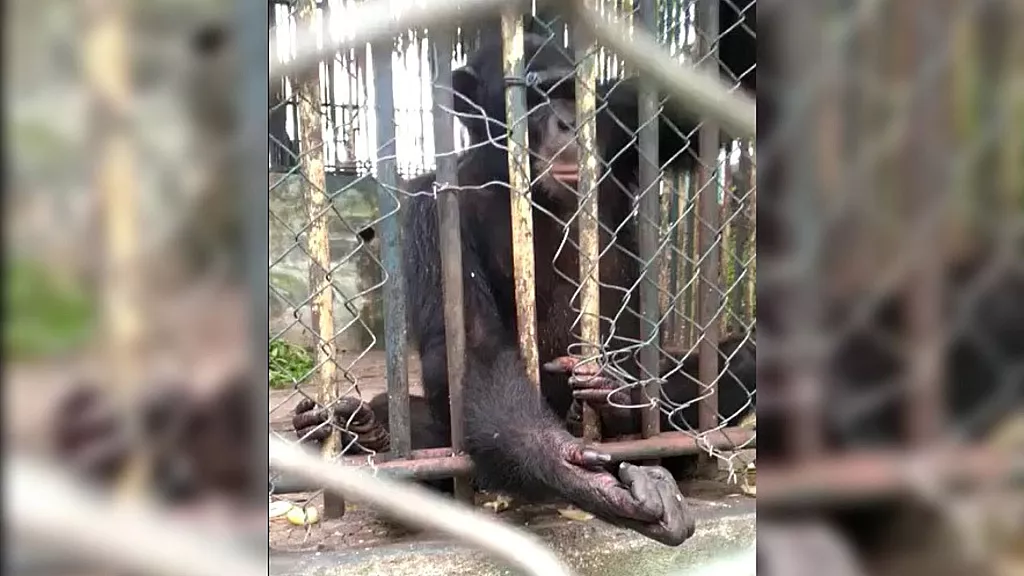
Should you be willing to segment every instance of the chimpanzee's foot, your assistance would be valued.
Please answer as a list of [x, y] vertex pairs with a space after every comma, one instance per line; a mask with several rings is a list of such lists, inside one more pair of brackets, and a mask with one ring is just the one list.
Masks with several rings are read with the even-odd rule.
[[355, 435], [360, 446], [369, 450], [384, 452], [390, 450], [390, 439], [388, 431], [376, 418], [373, 412], [367, 404], [358, 398], [352, 397], [343, 397], [333, 408], [334, 421], [328, 424], [328, 410], [318, 407], [315, 401], [306, 397], [296, 405], [292, 422], [298, 436], [302, 442], [320, 443], [329, 436], [334, 426]]
[[605, 469], [612, 458], [572, 441], [563, 441], [560, 449], [566, 465], [564, 481], [569, 493], [564, 495], [575, 505], [611, 523], [629, 528], [667, 545], [678, 546], [694, 534], [695, 522], [674, 478], [663, 467], [639, 467], [623, 462], [614, 467], [614, 474]]

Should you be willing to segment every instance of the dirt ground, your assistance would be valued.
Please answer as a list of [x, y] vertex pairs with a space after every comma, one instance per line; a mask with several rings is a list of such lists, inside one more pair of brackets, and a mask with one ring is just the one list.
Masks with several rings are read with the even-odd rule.
[[[309, 552], [373, 547], [378, 545], [414, 541], [429, 538], [428, 534], [419, 533], [390, 522], [373, 511], [352, 503], [347, 503], [345, 514], [341, 519], [322, 520], [312, 526], [304, 527], [292, 525], [284, 518], [270, 519], [270, 547], [272, 551]], [[553, 504], [530, 504], [502, 500], [503, 507], [494, 507], [497, 497], [491, 494], [478, 494], [475, 503], [479, 509], [512, 525], [542, 531], [547, 528], [571, 522], [583, 525], [599, 522], [588, 515], [565, 505]], [[709, 502], [721, 502], [733, 499], [749, 499], [737, 487], [716, 481], [693, 481], [680, 484], [685, 496]], [[290, 494], [281, 498], [300, 505], [308, 503], [322, 510], [322, 496], [318, 494]]]

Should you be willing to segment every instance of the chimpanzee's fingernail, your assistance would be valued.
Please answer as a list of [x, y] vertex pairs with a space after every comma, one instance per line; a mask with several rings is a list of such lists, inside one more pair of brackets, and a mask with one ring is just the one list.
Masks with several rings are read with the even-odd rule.
[[584, 450], [582, 454], [582, 458], [584, 465], [592, 467], [601, 467], [605, 464], [611, 462], [611, 456], [607, 454], [602, 453], [592, 450]]
[[559, 357], [544, 364], [544, 369], [548, 371], [559, 372], [572, 372], [578, 363], [578, 359], [568, 356]]

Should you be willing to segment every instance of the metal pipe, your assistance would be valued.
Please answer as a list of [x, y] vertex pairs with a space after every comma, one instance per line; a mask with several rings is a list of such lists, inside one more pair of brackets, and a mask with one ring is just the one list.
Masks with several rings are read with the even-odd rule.
[[[530, 380], [539, 388], [539, 358], [537, 349], [535, 275], [532, 196], [530, 189], [530, 166], [525, 87], [518, 83], [510, 83], [505, 90], [506, 118], [508, 129], [508, 160], [511, 212], [511, 221], [518, 334], [520, 351]], [[502, 13], [503, 63], [505, 78], [523, 78], [525, 73], [523, 20], [521, 14], [510, 10]]]
[[[719, 374], [719, 357], [717, 349], [720, 327], [716, 319], [720, 303], [719, 286], [720, 245], [719, 240], [720, 214], [718, 198], [717, 167], [720, 144], [718, 124], [707, 119], [700, 128], [699, 141], [700, 146], [699, 193], [698, 205], [699, 217], [699, 232], [698, 237], [700, 262], [697, 301], [697, 321], [704, 334], [698, 345], [699, 362], [698, 371], [700, 382], [710, 387], [711, 393], [699, 401], [699, 428], [702, 432], [714, 429], [718, 424], [718, 394], [716, 381]], [[718, 0], [698, 0], [697, 26], [705, 32], [700, 37], [700, 55], [706, 68], [717, 70], [717, 45], [711, 39], [719, 28]]]
[[267, 574], [267, 556], [265, 552], [255, 555], [224, 541], [222, 533], [214, 533], [193, 521], [187, 521], [171, 516], [159, 506], [144, 499], [130, 506], [117, 506], [95, 490], [88, 490], [64, 471], [39, 461], [16, 455], [5, 461], [5, 502], [8, 506], [5, 518], [16, 540], [48, 547], [52, 557], [73, 556], [81, 571], [84, 564], [98, 565], [124, 573], [160, 576], [258, 576]]
[[[433, 95], [434, 135], [435, 144], [438, 229], [442, 260], [446, 342], [452, 445], [457, 452], [462, 450], [464, 438], [463, 384], [465, 371], [466, 338], [464, 312], [463, 274], [460, 207], [456, 192], [458, 188], [457, 158], [455, 153], [453, 119], [448, 111], [454, 107], [451, 89], [452, 31], [448, 28], [431, 29], [433, 47], [430, 52], [434, 83]], [[469, 502], [473, 496], [472, 486], [463, 479], [456, 479], [456, 498]]]
[[[666, 432], [650, 438], [601, 443], [594, 443], [602, 452], [610, 455], [613, 461], [628, 461], [654, 459], [701, 453], [707, 445], [720, 450], [730, 450], [740, 446], [754, 449], [756, 440], [754, 432], [745, 428], [732, 427], [708, 433], [699, 442], [692, 434], [680, 432]], [[454, 454], [449, 448], [411, 451], [406, 459], [382, 461], [376, 457], [372, 467], [375, 471], [406, 479], [423, 480], [435, 480], [468, 475], [472, 473], [472, 461], [466, 456]], [[274, 482], [274, 494], [282, 494], [311, 491], [319, 487], [281, 474], [279, 479]], [[345, 456], [340, 459], [345, 465], [355, 467], [368, 467], [367, 458], [363, 456]]]
[[380, 213], [381, 257], [386, 279], [383, 289], [384, 326], [389, 419], [390, 452], [395, 456], [404, 456], [411, 450], [410, 407], [407, 356], [407, 325], [404, 270], [402, 265], [401, 224], [398, 198], [394, 195], [398, 190], [397, 156], [394, 120], [395, 116], [392, 69], [392, 41], [373, 44], [372, 51], [377, 121], [377, 194]]
[[[581, 357], [594, 358], [588, 362], [596, 362], [600, 355], [600, 274], [599, 181], [599, 159], [597, 154], [596, 113], [597, 68], [596, 63], [596, 44], [587, 30], [573, 30], [572, 38], [577, 64], [575, 79], [575, 93], [579, 154], [579, 171], [578, 190], [581, 205], [577, 222], [579, 241], [578, 259], [580, 286], [579, 290]], [[594, 407], [587, 401], [582, 400], [583, 439], [590, 441], [598, 441], [602, 438], [598, 414]]]
[[[321, 120], [320, 84], [319, 79], [320, 65], [315, 65], [297, 74], [294, 82], [298, 103], [298, 118], [300, 125], [300, 169], [306, 180], [304, 187], [308, 221], [306, 249], [310, 257], [309, 267], [310, 309], [314, 332], [319, 340], [316, 357], [318, 377], [317, 403], [328, 409], [339, 400], [339, 391], [335, 379], [337, 367], [336, 363], [334, 309], [334, 292], [329, 272], [332, 268], [329, 232], [330, 199], [326, 187]], [[312, 37], [315, 33], [317, 2], [313, 0], [303, 0], [296, 8], [297, 27]], [[339, 456], [343, 445], [340, 432], [332, 427], [330, 435], [322, 444], [322, 457], [329, 461]], [[344, 503], [334, 494], [325, 494], [324, 515], [328, 518], [341, 517], [344, 513]]]
[[756, 133], [756, 105], [752, 98], [723, 86], [717, 66], [713, 70], [699, 71], [689, 66], [684, 66], [667, 54], [650, 33], [635, 29], [631, 35], [622, 24], [610, 22], [606, 17], [587, 6], [587, 0], [574, 0], [569, 6], [580, 22], [590, 29], [600, 42], [635, 67], [639, 73], [655, 83], [672, 96], [670, 104], [686, 114], [695, 114], [717, 119], [732, 136], [737, 138], [754, 137]]
[[[788, 419], [787, 442], [798, 459], [818, 458], [824, 447], [822, 403], [823, 399], [823, 353], [813, 344], [820, 338], [822, 306], [820, 260], [823, 237], [821, 195], [820, 146], [793, 146], [798, 142], [820, 142], [823, 93], [819, 91], [808, 104], [787, 109], [785, 113], [793, 132], [787, 133], [785, 143], [774, 142], [777, 147], [801, 152], [788, 154], [778, 158], [784, 172], [779, 190], [770, 192], [779, 194], [787, 244], [781, 257], [799, 263], [783, 281], [782, 293], [765, 299], [781, 297], [784, 306], [782, 316], [786, 353], [782, 367], [785, 380], [781, 382], [787, 402]], [[797, 97], [802, 89], [796, 80], [804, 70], [815, 69], [820, 65], [823, 48], [821, 37], [823, 10], [819, 2], [803, 0], [798, 10], [784, 20], [789, 32], [781, 38], [785, 56], [783, 60], [785, 78], [794, 80], [788, 97]], [[781, 264], [772, 260], [767, 269]]]
[[[919, 2], [900, 3], [898, 19], [904, 24], [898, 34], [910, 37], [912, 57], [906, 74], [922, 84], [916, 104], [909, 107], [910, 123], [905, 142], [906, 157], [911, 159], [911, 169], [905, 173], [908, 181], [907, 221], [913, 222], [927, 240], [923, 246], [942, 246], [947, 223], [945, 206], [951, 195], [951, 183], [954, 179], [949, 162], [954, 155], [950, 145], [952, 111], [949, 99], [951, 85], [949, 67], [941, 67], [933, 72], [924, 74], [929, 58], [944, 47], [950, 36], [952, 7], [947, 0], [927, 5], [929, 18], [919, 17], [925, 6]], [[942, 309], [945, 278], [945, 259], [943, 251], [930, 251], [915, 260], [906, 282], [906, 299], [910, 336], [914, 348], [909, 367], [909, 390], [907, 406], [907, 429], [915, 443], [928, 443], [942, 433], [945, 407], [943, 372], [948, 332]]]
[[[667, 54], [649, 34], [638, 30], [631, 37], [622, 25], [610, 22], [594, 10], [586, 7], [583, 0], [575, 0], [569, 7], [574, 15], [606, 46], [635, 65], [640, 73], [648, 76], [673, 97], [674, 105], [686, 111], [716, 118], [736, 137], [754, 137], [756, 132], [756, 105], [752, 98], [732, 91], [722, 83], [718, 73], [708, 74], [680, 64]], [[348, 30], [317, 48], [314, 42], [300, 43], [296, 56], [287, 63], [271, 63], [270, 78], [277, 78], [303, 68], [336, 52], [383, 38], [390, 38], [408, 28], [426, 27], [458, 18], [465, 22], [488, 15], [496, 8], [519, 9], [530, 5], [524, 0], [434, 0], [429, 3], [414, 3], [405, 7], [400, 19], [389, 9], [391, 0], [375, 0], [346, 8], [336, 20], [348, 23]]]
[[[640, 289], [641, 339], [643, 346], [640, 352], [640, 364], [646, 383], [635, 404], [650, 402], [651, 406], [641, 411], [641, 433], [644, 438], [652, 437], [660, 433], [660, 412], [659, 408], [661, 393], [659, 350], [660, 343], [659, 322], [661, 315], [658, 288], [658, 274], [660, 270], [658, 255], [658, 241], [660, 222], [660, 205], [659, 194], [661, 181], [659, 139], [659, 99], [656, 86], [643, 76], [639, 100], [639, 168], [638, 191], [640, 195], [639, 206], [639, 256], [645, 267]], [[641, 27], [652, 33], [657, 32], [657, 11], [656, 0], [640, 0], [638, 17], [642, 20]]]
[[922, 452], [893, 451], [862, 453], [824, 459], [818, 458], [803, 464], [776, 469], [763, 467], [758, 470], [758, 507], [818, 506], [825, 504], [904, 495], [912, 496], [937, 490], [959, 489], [1000, 484], [1015, 486], [1024, 485], [1024, 459], [1010, 457], [1004, 452], [979, 447]]

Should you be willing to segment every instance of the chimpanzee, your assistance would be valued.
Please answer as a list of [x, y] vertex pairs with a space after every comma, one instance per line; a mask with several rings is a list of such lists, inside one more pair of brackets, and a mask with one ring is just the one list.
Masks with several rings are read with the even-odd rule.
[[[672, 476], [664, 468], [621, 464], [614, 473], [605, 468], [608, 458], [587, 447], [564, 429], [573, 395], [565, 370], [544, 371], [539, 396], [531, 383], [518, 353], [511, 237], [505, 119], [505, 87], [500, 42], [490, 41], [469, 58], [467, 65], [453, 72], [454, 108], [469, 132], [470, 148], [458, 165], [466, 328], [464, 397], [465, 449], [474, 461], [478, 487], [528, 497], [559, 497], [616, 524], [627, 526], [668, 545], [679, 545], [693, 533], [693, 520]], [[532, 156], [537, 344], [542, 359], [562, 358], [574, 340], [572, 330], [576, 317], [572, 305], [579, 268], [578, 253], [571, 247], [558, 251], [563, 235], [575, 233], [579, 151], [576, 142], [573, 61], [544, 35], [527, 33], [525, 39], [528, 127]], [[640, 335], [635, 296], [622, 287], [634, 286], [640, 275], [632, 214], [639, 159], [634, 137], [638, 121], [638, 86], [635, 78], [598, 87], [600, 112], [596, 120], [602, 179], [598, 190], [603, 255], [600, 263], [602, 332], [612, 347], [627, 347]], [[448, 441], [450, 420], [438, 221], [435, 200], [427, 194], [411, 194], [404, 208], [404, 268], [411, 332], [419, 348], [426, 399], [439, 440]], [[687, 142], [698, 118], [674, 116], [660, 128], [660, 164], [691, 168], [696, 143]], [[293, 425], [301, 433], [327, 417], [308, 402], [300, 406]], [[430, 173], [409, 183], [408, 192], [433, 191], [436, 175]], [[724, 53], [730, 36], [749, 34], [744, 30], [723, 37]], [[739, 70], [751, 69], [756, 54], [748, 53], [749, 63]], [[723, 12], [734, 8], [723, 0]]]

